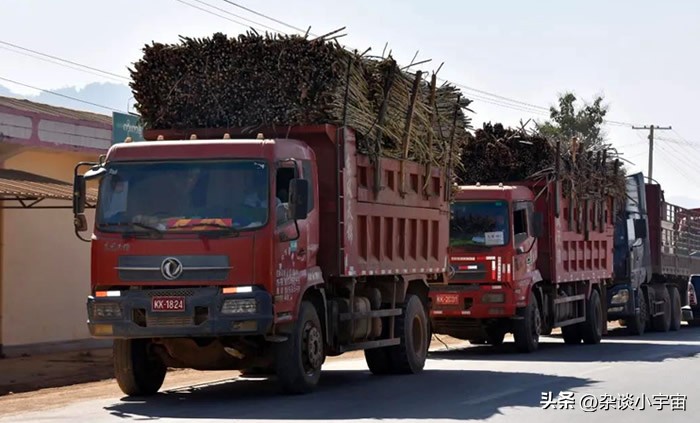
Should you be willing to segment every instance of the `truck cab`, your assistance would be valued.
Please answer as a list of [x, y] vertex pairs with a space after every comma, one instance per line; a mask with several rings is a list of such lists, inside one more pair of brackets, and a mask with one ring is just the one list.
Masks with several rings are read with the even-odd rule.
[[[431, 314], [434, 327], [439, 333], [447, 333], [451, 336], [479, 343], [487, 342], [500, 345], [506, 332], [512, 330], [509, 318], [516, 314], [516, 308], [526, 306], [528, 285], [535, 276], [538, 253], [537, 236], [542, 232], [542, 216], [534, 210], [534, 192], [526, 186], [499, 184], [495, 185], [460, 187], [451, 205], [449, 268], [449, 278], [447, 286], [436, 286], [431, 289], [433, 307]], [[453, 317], [463, 317], [457, 321]]]
[[[99, 193], [91, 242], [91, 293], [87, 299], [88, 327], [93, 338], [115, 338], [115, 353], [138, 370], [117, 380], [124, 391], [133, 394], [152, 392], [155, 385], [160, 386], [166, 367], [188, 367], [202, 370], [228, 368], [241, 369], [270, 366], [275, 351], [267, 341], [283, 340], [277, 332], [298, 313], [298, 295], [322, 280], [315, 261], [319, 243], [317, 169], [314, 151], [301, 140], [227, 139], [127, 143], [114, 145], [103, 159], [82, 176], [76, 171], [76, 233], [88, 229], [82, 212], [86, 180], [98, 179]], [[320, 359], [323, 346], [320, 336], [306, 345]], [[143, 368], [147, 362], [157, 363], [149, 370]]]

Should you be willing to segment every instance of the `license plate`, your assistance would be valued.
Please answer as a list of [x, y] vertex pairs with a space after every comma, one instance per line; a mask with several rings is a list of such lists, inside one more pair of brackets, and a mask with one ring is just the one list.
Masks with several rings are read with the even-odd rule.
[[438, 294], [436, 300], [437, 304], [442, 305], [458, 305], [459, 303], [459, 295], [457, 294]]
[[185, 301], [184, 297], [153, 297], [152, 300], [152, 311], [157, 312], [162, 312], [185, 311]]

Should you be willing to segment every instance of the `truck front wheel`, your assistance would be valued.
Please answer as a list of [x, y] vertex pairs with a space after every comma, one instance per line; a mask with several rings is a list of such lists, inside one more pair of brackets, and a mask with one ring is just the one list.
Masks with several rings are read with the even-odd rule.
[[277, 345], [275, 361], [277, 378], [282, 389], [287, 394], [303, 394], [311, 392], [316, 386], [320, 378], [322, 365], [325, 359], [325, 354], [322, 328], [318, 314], [313, 304], [308, 301], [301, 301], [299, 316], [293, 330], [286, 341]]
[[647, 305], [647, 300], [643, 290], [640, 288], [637, 294], [639, 297], [639, 314], [635, 314], [635, 316], [631, 318], [626, 321], [627, 329], [631, 334], [636, 335], [643, 335], [645, 331], [647, 323], [648, 314]]
[[656, 331], [664, 332], [668, 332], [671, 327], [671, 298], [668, 290], [664, 287], [663, 289], [662, 287], [663, 314], [653, 317], [653, 326]]
[[676, 331], [680, 330], [681, 326], [681, 321], [682, 317], [681, 315], [682, 311], [681, 309], [682, 307], [680, 295], [678, 289], [674, 286], [670, 286], [669, 289], [670, 296], [671, 314], [671, 321], [670, 328], [672, 331]]
[[531, 291], [528, 304], [525, 308], [523, 318], [515, 321], [514, 326], [514, 339], [516, 348], [519, 352], [528, 353], [533, 352], [538, 349], [539, 343], [539, 337], [541, 333], [541, 317], [537, 300], [534, 294]]
[[602, 306], [599, 293], [594, 288], [587, 303], [586, 314], [586, 320], [581, 325], [581, 335], [582, 339], [585, 344], [597, 344], [601, 341], [603, 333], [603, 315]]
[[113, 356], [115, 377], [119, 386], [123, 393], [129, 396], [149, 396], [157, 393], [163, 384], [167, 369], [162, 360], [150, 351], [151, 342], [147, 339], [115, 339], [113, 345]]

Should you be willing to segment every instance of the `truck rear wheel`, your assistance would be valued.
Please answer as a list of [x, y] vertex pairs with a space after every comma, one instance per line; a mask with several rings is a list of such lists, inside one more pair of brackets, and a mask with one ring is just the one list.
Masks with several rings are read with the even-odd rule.
[[648, 313], [647, 300], [643, 290], [641, 288], [638, 290], [639, 302], [639, 306], [640, 310], [638, 314], [631, 318], [626, 320], [627, 331], [634, 335], [643, 335], [645, 331], [648, 317]]
[[670, 331], [676, 331], [680, 330], [682, 317], [681, 314], [682, 313], [681, 309], [682, 307], [680, 295], [678, 289], [674, 286], [669, 286], [669, 293], [671, 309], [671, 316]]
[[423, 370], [427, 358], [427, 354], [429, 347], [427, 316], [424, 305], [420, 298], [416, 295], [412, 294], [407, 294], [403, 314], [396, 317], [396, 326], [395, 333], [400, 337], [401, 341], [399, 345], [390, 347], [390, 359], [394, 373], [403, 374], [417, 373]]
[[529, 302], [524, 311], [523, 318], [515, 321], [514, 326], [514, 337], [516, 348], [519, 352], [528, 353], [533, 352], [538, 349], [539, 343], [539, 338], [541, 331], [541, 317], [537, 300], [534, 294], [530, 292]]
[[662, 289], [663, 310], [663, 314], [653, 317], [653, 326], [656, 331], [665, 332], [669, 332], [671, 325], [671, 300], [670, 295], [668, 289]]
[[590, 298], [586, 305], [586, 320], [580, 326], [582, 340], [586, 344], [599, 344], [603, 335], [603, 316], [602, 305], [600, 295], [597, 290], [593, 289]]
[[580, 344], [582, 339], [581, 328], [580, 324], [579, 323], [575, 324], [561, 327], [562, 336], [564, 340], [565, 344], [572, 345]]
[[311, 392], [317, 385], [321, 375], [321, 370], [325, 357], [325, 352], [322, 328], [318, 314], [313, 304], [308, 301], [302, 301], [298, 318], [293, 331], [285, 342], [278, 344], [275, 358], [276, 372], [280, 386], [285, 393], [292, 394], [303, 394]]
[[113, 345], [113, 356], [115, 377], [119, 386], [123, 393], [129, 396], [148, 396], [156, 394], [163, 384], [167, 369], [162, 360], [150, 351], [151, 342], [147, 339], [115, 339]]
[[384, 375], [391, 374], [393, 369], [389, 352], [386, 347], [382, 348], [375, 348], [364, 350], [365, 360], [371, 373], [377, 375]]

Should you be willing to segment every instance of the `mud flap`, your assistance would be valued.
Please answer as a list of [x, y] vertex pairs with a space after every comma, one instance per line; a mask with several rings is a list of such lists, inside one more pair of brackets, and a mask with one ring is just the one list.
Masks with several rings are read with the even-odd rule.
[[682, 321], [688, 322], [694, 320], [694, 315], [692, 310], [690, 306], [685, 306], [681, 308], [682, 312]]

